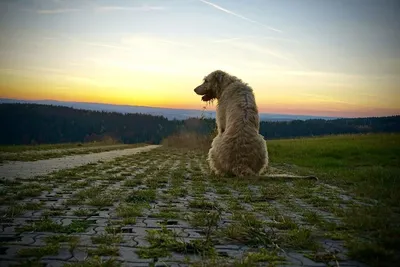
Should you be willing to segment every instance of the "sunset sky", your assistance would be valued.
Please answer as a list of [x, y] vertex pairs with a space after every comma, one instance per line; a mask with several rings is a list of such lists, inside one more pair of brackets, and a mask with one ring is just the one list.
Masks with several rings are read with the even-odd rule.
[[46, 99], [179, 108], [201, 109], [204, 105], [193, 90], [209, 72], [218, 69], [224, 70], [248, 83], [254, 90], [260, 112], [352, 117], [395, 115], [400, 115], [400, 1], [394, 0], [169, 0], [2, 0], [0, 6], [0, 98], [35, 99]]

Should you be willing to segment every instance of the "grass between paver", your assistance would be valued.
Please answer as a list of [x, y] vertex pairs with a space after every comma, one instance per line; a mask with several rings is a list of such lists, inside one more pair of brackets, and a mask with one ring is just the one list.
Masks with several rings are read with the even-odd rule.
[[[163, 148], [117, 159], [106, 163], [91, 164], [28, 180], [22, 178], [15, 181], [2, 180], [0, 188], [1, 220], [4, 225], [14, 225], [17, 232], [22, 236], [29, 233], [47, 233], [52, 235], [46, 238], [44, 246], [20, 249], [14, 257], [19, 261], [28, 264], [39, 263], [42, 256], [58, 254], [60, 248], [66, 247], [74, 254], [78, 249], [87, 255], [86, 260], [68, 266], [115, 266], [120, 263], [116, 257], [132, 261], [120, 253], [119, 246], [128, 247], [137, 257], [136, 261], [151, 259], [153, 263], [188, 263], [195, 266], [274, 266], [303, 258], [333, 266], [351, 260], [363, 262], [371, 266], [391, 266], [399, 260], [399, 203], [398, 189], [399, 181], [395, 179], [399, 173], [399, 135], [352, 135], [346, 136], [268, 141], [272, 165], [279, 169], [296, 173], [314, 173], [321, 181], [291, 181], [253, 177], [242, 179], [226, 177], [222, 178], [209, 175], [205, 152]], [[83, 242], [83, 234], [90, 235], [90, 241]], [[13, 246], [12, 241], [6, 241], [2, 246]], [[62, 223], [68, 218], [68, 223]]]

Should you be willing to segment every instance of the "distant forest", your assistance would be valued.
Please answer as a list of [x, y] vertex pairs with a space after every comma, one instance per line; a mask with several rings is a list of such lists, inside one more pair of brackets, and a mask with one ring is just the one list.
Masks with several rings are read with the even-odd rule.
[[[158, 144], [166, 137], [179, 132], [194, 132], [205, 135], [213, 133], [215, 127], [215, 119], [199, 119], [195, 118], [184, 120], [168, 120], [164, 117], [141, 114], [124, 114], [113, 112], [90, 111], [50, 105], [30, 104], [0, 104], [0, 144], [34, 144], [99, 141], [105, 138], [110, 138], [125, 143], [147, 143]], [[321, 119], [299, 120], [280, 122], [262, 121], [260, 125], [260, 133], [267, 139], [289, 138], [337, 134], [360, 133], [367, 133], [400, 132], [400, 116], [326, 120]]]

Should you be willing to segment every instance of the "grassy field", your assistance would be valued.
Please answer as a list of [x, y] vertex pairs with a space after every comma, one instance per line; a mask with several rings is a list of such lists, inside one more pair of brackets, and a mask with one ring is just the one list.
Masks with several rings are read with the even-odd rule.
[[315, 173], [325, 182], [339, 187], [346, 191], [354, 193], [356, 197], [370, 199], [371, 205], [361, 206], [357, 205], [342, 214], [348, 227], [347, 232], [360, 238], [353, 241], [349, 238], [351, 252], [357, 257], [375, 263], [379, 266], [379, 262], [387, 259], [389, 264], [396, 253], [400, 253], [400, 134], [369, 134], [365, 135], [348, 135], [271, 141], [267, 142], [272, 162], [280, 164], [290, 164], [287, 168], [302, 173]]
[[[117, 266], [122, 262], [135, 266], [169, 266], [175, 264], [194, 266], [274, 266], [286, 265], [354, 266], [354, 260], [373, 266], [395, 266], [400, 259], [399, 210], [399, 150], [400, 135], [351, 135], [301, 139], [268, 141], [271, 161], [277, 172], [308, 173], [316, 174], [321, 181], [292, 181], [254, 177], [243, 179], [209, 176], [205, 150], [173, 148], [173, 144], [144, 153], [122, 157], [110, 162], [101, 162], [30, 179], [2, 180], [0, 186], [0, 220], [7, 235], [2, 241], [0, 260], [10, 260], [31, 266], [41, 266], [39, 262], [49, 262], [49, 255], [68, 266]], [[33, 235], [36, 243], [21, 248], [21, 240], [27, 244]], [[71, 257], [61, 257], [61, 251], [70, 253]]]
[[0, 145], [0, 152], [5, 152], [14, 153], [30, 151], [42, 151], [58, 149], [64, 149], [83, 148], [87, 148], [101, 146], [111, 145], [115, 145], [122, 144], [114, 141], [98, 141], [100, 142], [70, 143], [50, 144], [28, 145]]
[[[82, 145], [70, 144], [44, 145], [32, 146], [10, 146], [0, 147], [0, 163], [7, 161], [34, 161], [68, 156], [95, 153], [105, 152], [115, 150], [134, 148], [143, 146], [148, 145], [143, 143], [135, 144], [116, 144], [94, 143]], [[4, 151], [17, 151], [19, 152], [3, 152]]]
[[367, 197], [372, 198], [389, 205], [397, 205], [400, 201], [400, 195], [398, 194], [400, 187], [400, 179], [398, 179], [400, 168], [400, 134], [369, 134], [365, 135], [349, 135], [296, 139], [267, 141], [271, 161], [275, 163], [291, 164], [299, 171], [316, 173], [326, 181], [344, 188], [353, 190], [361, 197]]

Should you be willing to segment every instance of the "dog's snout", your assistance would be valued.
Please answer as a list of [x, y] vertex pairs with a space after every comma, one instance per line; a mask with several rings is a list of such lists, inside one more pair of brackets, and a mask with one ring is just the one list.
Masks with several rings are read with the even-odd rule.
[[197, 86], [194, 90], [195, 93], [200, 95], [201, 93], [202, 95], [202, 90], [201, 85], [199, 86]]

